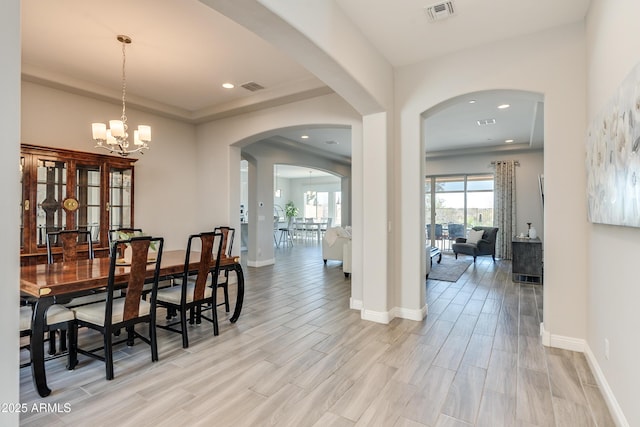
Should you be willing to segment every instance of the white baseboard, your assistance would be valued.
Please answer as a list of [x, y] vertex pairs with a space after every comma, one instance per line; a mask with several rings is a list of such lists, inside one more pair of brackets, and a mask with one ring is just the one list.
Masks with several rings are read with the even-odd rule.
[[247, 260], [247, 266], [252, 267], [259, 267], [276, 264], [275, 263], [275, 259], [274, 258], [266, 260], [258, 261]]
[[584, 353], [588, 363], [595, 377], [601, 392], [606, 402], [612, 417], [617, 426], [625, 427], [629, 427], [629, 424], [610, 387], [599, 365], [595, 356], [587, 343]]
[[617, 426], [626, 427], [630, 426], [610, 387], [602, 371], [594, 354], [585, 340], [575, 338], [556, 335], [552, 334], [544, 329], [544, 323], [540, 323], [540, 333], [542, 337], [542, 342], [544, 346], [559, 348], [584, 353], [588, 363], [592, 371], [611, 414]]
[[544, 346], [558, 348], [567, 350], [579, 352], [584, 352], [585, 347], [586, 343], [585, 340], [576, 338], [563, 336], [552, 334], [544, 329], [544, 323], [540, 323], [540, 334], [542, 337], [542, 342]]
[[385, 312], [380, 312], [371, 310], [361, 309], [361, 319], [366, 320], [372, 321], [377, 323], [388, 324], [393, 318], [393, 313], [389, 311]]
[[379, 323], [387, 324], [396, 317], [417, 321], [422, 321], [426, 316], [428, 310], [426, 304], [421, 308], [416, 310], [397, 307], [388, 312], [380, 312], [364, 309], [362, 300], [350, 298], [350, 309], [361, 310], [361, 319], [372, 321]]
[[400, 307], [396, 307], [393, 311], [395, 315], [394, 317], [397, 317], [410, 320], [418, 321], [422, 321], [426, 317], [427, 313], [427, 309], [426, 304], [420, 309], [408, 309]]

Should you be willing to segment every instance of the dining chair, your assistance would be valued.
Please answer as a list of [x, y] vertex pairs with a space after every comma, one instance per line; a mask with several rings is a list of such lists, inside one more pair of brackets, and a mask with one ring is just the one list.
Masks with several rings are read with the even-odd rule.
[[329, 217], [330, 218], [322, 218], [321, 223], [322, 223], [320, 227], [321, 237], [323, 237], [327, 230], [332, 227], [332, 222], [333, 218]]
[[[214, 232], [222, 233], [223, 236], [221, 253], [223, 258], [228, 257], [232, 257], [233, 244], [235, 235], [235, 229], [227, 226], [219, 226], [214, 229]], [[218, 303], [218, 307], [224, 305], [226, 314], [230, 311], [230, 307], [228, 290], [229, 280], [229, 269], [224, 269], [223, 271], [219, 272], [217, 286], [223, 290], [224, 302]], [[191, 310], [190, 315], [190, 324], [197, 323], [201, 323], [200, 318], [196, 319], [194, 310]], [[182, 277], [178, 277], [173, 279], [175, 284], [181, 284], [182, 280]], [[191, 275], [188, 280], [194, 284], [197, 275]], [[207, 281], [207, 286], [212, 286], [212, 276], [208, 276]], [[175, 316], [174, 311], [171, 316]], [[160, 285], [159, 289], [163, 287]]]
[[61, 248], [62, 257], [62, 261], [66, 262], [71, 261], [76, 261], [86, 245], [87, 255], [87, 259], [94, 259], [93, 243], [92, 241], [91, 232], [87, 230], [72, 229], [50, 232], [46, 233], [46, 246], [48, 263], [52, 264], [55, 260], [57, 252], [56, 248]]
[[[56, 262], [57, 248], [61, 248], [61, 262], [72, 262], [76, 261], [84, 250], [86, 244], [87, 256], [88, 259], [94, 259], [94, 253], [91, 232], [88, 230], [69, 229], [48, 232], [45, 239], [46, 243], [47, 259], [48, 265]], [[95, 294], [74, 298], [63, 306], [67, 308], [83, 304], [98, 301], [104, 297]], [[66, 334], [67, 328], [63, 328], [59, 330], [60, 336], [60, 351], [67, 351], [67, 339]], [[56, 353], [55, 335], [57, 334], [57, 329], [50, 329], [48, 334], [52, 335], [49, 341], [50, 348], [48, 353], [52, 354]]]
[[[55, 341], [55, 334], [51, 334], [57, 330], [64, 330], [69, 331], [69, 341], [73, 342], [75, 339], [73, 324], [75, 317], [75, 313], [71, 310], [59, 304], [54, 304], [47, 309], [46, 318], [45, 332], [50, 332], [50, 340]], [[20, 307], [20, 337], [31, 337], [32, 333], [31, 325], [33, 314], [33, 306], [28, 303]], [[76, 359], [72, 356], [71, 352], [67, 353], [68, 358], [67, 369], [71, 370], [75, 367]], [[31, 365], [27, 362], [20, 365], [21, 368]], [[27, 344], [20, 348], [29, 349], [31, 345]], [[65, 351], [67, 346], [61, 346], [61, 351]], [[50, 354], [55, 355], [55, 350]]]
[[[235, 233], [235, 228], [226, 226], [215, 227], [214, 232], [222, 232], [223, 238], [221, 251], [222, 257], [232, 257], [232, 252]], [[224, 305], [226, 314], [230, 311], [228, 288], [229, 280], [229, 270], [224, 268], [224, 271], [219, 274], [217, 287], [223, 289], [224, 301], [217, 306]]]
[[[168, 312], [176, 311], [180, 313], [178, 321], [162, 325], [158, 323], [157, 327], [163, 329], [182, 334], [183, 348], [189, 348], [186, 311], [191, 311], [192, 315], [199, 319], [203, 318], [213, 324], [214, 335], [218, 336], [217, 307], [217, 285], [220, 268], [219, 268], [224, 237], [222, 233], [218, 231], [197, 233], [188, 237], [184, 267], [180, 283], [176, 286], [157, 290], [157, 306], [166, 308]], [[196, 268], [195, 280], [189, 280], [193, 270], [190, 269], [190, 259], [194, 242], [200, 245], [200, 253]], [[202, 315], [203, 307], [211, 306], [211, 318]], [[211, 275], [211, 286], [206, 282]], [[174, 327], [180, 324], [180, 330]]]
[[273, 217], [273, 235], [274, 243], [278, 248], [279, 246], [278, 238], [279, 228], [279, 220], [280, 220], [279, 216], [275, 215]]
[[280, 237], [276, 247], [280, 248], [280, 244], [285, 244], [293, 246], [293, 240], [292, 236], [295, 231], [294, 218], [289, 216], [286, 226], [279, 228], [280, 233]]
[[[113, 245], [114, 250], [110, 257], [108, 281], [105, 301], [85, 305], [74, 308], [75, 316], [74, 329], [81, 325], [97, 331], [103, 335], [103, 347], [88, 350], [82, 349], [78, 346], [77, 332], [74, 331], [74, 341], [70, 343], [70, 352], [75, 359], [78, 353], [104, 361], [106, 370], [106, 379], [111, 380], [114, 376], [113, 347], [125, 342], [132, 347], [136, 338], [150, 345], [152, 362], [158, 361], [156, 330], [156, 305], [157, 287], [163, 250], [164, 239], [160, 237], [141, 236], [115, 241]], [[144, 284], [147, 280], [147, 270], [153, 267], [152, 288], [148, 301], [142, 298]], [[123, 263], [118, 255], [128, 244], [132, 250], [132, 258], [130, 263]], [[144, 336], [135, 329], [136, 324], [148, 323], [148, 336]], [[121, 329], [126, 330], [126, 338], [113, 342], [113, 333]], [[123, 298], [114, 298], [115, 291], [122, 286]], [[97, 353], [104, 349], [104, 357]], [[150, 248], [154, 246], [156, 250], [151, 253]], [[125, 286], [119, 285], [125, 281]]]
[[313, 235], [319, 232], [318, 227], [318, 226], [315, 222], [315, 218], [307, 217], [309, 218], [305, 218], [305, 224], [304, 222], [305, 232], [305, 239], [312, 238], [313, 238]]
[[460, 238], [465, 237], [465, 231], [464, 224], [454, 223], [449, 223], [448, 226], [448, 239], [450, 244], [451, 244], [456, 241], [457, 238]]
[[[435, 224], [435, 236], [433, 236], [436, 241], [442, 241], [443, 239], [443, 225], [441, 224]], [[427, 230], [427, 238], [430, 243], [432, 237], [432, 233], [431, 224], [426, 224]]]
[[109, 253], [111, 254], [113, 243], [117, 240], [124, 234], [129, 235], [128, 237], [132, 237], [136, 235], [142, 235], [143, 233], [142, 228], [121, 227], [117, 227], [119, 228], [110, 229], [108, 233], [108, 237]]

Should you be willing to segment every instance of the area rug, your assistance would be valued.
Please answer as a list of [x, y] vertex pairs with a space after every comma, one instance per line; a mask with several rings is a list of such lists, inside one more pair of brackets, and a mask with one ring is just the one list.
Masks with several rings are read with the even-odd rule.
[[472, 263], [472, 261], [461, 259], [456, 259], [451, 256], [443, 256], [440, 264], [433, 262], [430, 273], [428, 275], [428, 279], [455, 282], [458, 280]]

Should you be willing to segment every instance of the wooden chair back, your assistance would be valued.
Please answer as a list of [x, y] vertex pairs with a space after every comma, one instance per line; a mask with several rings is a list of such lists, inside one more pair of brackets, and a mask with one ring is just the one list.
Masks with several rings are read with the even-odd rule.
[[[123, 322], [139, 317], [139, 310], [142, 297], [144, 284], [148, 281], [147, 276], [148, 267], [153, 263], [154, 273], [152, 280], [152, 289], [150, 302], [154, 305], [157, 293], [157, 287], [164, 242], [164, 238], [145, 236], [141, 236], [123, 240], [116, 240], [113, 245], [114, 250], [111, 255], [105, 316], [105, 325], [111, 322], [114, 296], [114, 292], [118, 285], [115, 281], [115, 276], [119, 269], [125, 267], [129, 268], [128, 278], [126, 280], [126, 286], [123, 290], [125, 300], [123, 318]], [[117, 254], [124, 252], [126, 245], [130, 245], [132, 253], [131, 262], [124, 265], [117, 265], [122, 261]], [[155, 251], [151, 252], [150, 247], [154, 247]]]
[[54, 263], [54, 247], [62, 247], [62, 261], [66, 262], [71, 261], [76, 261], [78, 258], [78, 253], [87, 245], [88, 259], [93, 259], [94, 255], [91, 232], [87, 230], [79, 230], [63, 230], [47, 233], [46, 237], [47, 259], [49, 264]]

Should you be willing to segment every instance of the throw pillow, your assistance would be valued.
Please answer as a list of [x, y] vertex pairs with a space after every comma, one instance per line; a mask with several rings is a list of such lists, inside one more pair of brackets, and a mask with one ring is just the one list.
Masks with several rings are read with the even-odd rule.
[[475, 244], [481, 239], [482, 239], [484, 232], [484, 230], [470, 230], [468, 234], [468, 235], [466, 243]]

